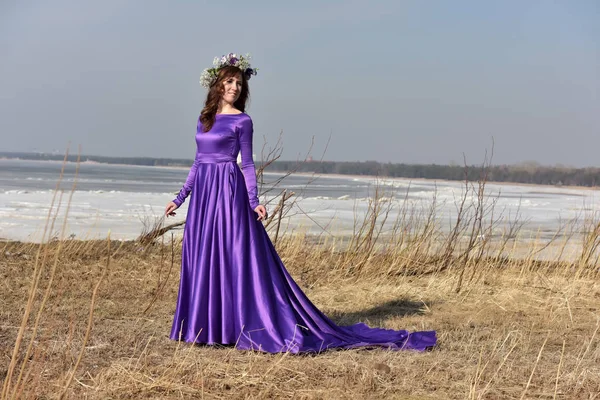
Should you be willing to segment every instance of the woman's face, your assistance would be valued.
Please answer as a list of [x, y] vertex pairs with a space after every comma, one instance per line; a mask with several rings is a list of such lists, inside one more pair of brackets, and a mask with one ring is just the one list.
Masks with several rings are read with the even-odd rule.
[[241, 93], [242, 85], [241, 75], [230, 77], [223, 81], [224, 87], [223, 100], [227, 103], [233, 105], [238, 99]]

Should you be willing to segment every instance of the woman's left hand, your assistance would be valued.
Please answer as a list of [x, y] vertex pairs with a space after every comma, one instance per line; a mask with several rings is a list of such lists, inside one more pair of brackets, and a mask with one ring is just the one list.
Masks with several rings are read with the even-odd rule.
[[258, 205], [254, 210], [259, 216], [257, 220], [260, 221], [265, 220], [268, 216], [266, 209], [263, 205]]

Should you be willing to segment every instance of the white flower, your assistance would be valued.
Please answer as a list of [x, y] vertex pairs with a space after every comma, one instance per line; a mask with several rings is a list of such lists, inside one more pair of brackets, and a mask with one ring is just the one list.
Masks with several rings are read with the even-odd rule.
[[211, 83], [212, 83], [213, 78], [210, 73], [208, 68], [206, 68], [202, 73], [200, 77], [200, 83], [203, 87], [208, 88], [209, 88]]

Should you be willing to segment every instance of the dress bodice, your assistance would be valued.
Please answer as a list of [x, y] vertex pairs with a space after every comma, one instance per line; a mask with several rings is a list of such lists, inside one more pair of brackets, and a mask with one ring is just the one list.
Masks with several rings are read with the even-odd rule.
[[[212, 128], [207, 132], [202, 132], [202, 123], [198, 120], [196, 137], [197, 151], [196, 158], [204, 162], [222, 162], [236, 159], [241, 149], [241, 142], [248, 141], [248, 135], [252, 136], [252, 122], [249, 116], [244, 113], [238, 114], [217, 114]], [[252, 157], [251, 148], [250, 146], [250, 158]]]
[[254, 210], [259, 203], [258, 199], [256, 173], [253, 158], [252, 146], [253, 132], [253, 124], [250, 116], [244, 113], [238, 114], [217, 114], [212, 128], [208, 132], [203, 132], [200, 120], [198, 120], [196, 135], [196, 141], [197, 147], [195, 161], [191, 168], [185, 183], [177, 196], [173, 201], [178, 207], [183, 203], [192, 190], [199, 165], [205, 163], [214, 163], [235, 162], [239, 153], [241, 153], [241, 168], [247, 188], [250, 205]]

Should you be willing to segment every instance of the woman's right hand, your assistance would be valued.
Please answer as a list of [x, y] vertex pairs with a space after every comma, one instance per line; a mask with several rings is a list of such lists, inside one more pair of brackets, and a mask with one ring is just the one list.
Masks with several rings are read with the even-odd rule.
[[177, 215], [176, 214], [174, 211], [179, 207], [172, 201], [168, 203], [165, 209], [165, 213], [166, 217], [173, 216]]

